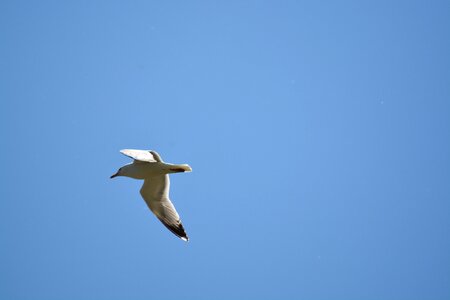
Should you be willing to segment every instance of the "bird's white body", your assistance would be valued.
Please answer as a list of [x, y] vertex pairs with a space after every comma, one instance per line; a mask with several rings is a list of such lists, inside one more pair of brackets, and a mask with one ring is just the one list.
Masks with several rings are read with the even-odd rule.
[[154, 151], [146, 150], [125, 149], [119, 152], [134, 159], [133, 163], [121, 167], [111, 178], [122, 176], [144, 180], [144, 183], [140, 191], [141, 195], [144, 199], [150, 209], [167, 228], [183, 240], [187, 241], [188, 237], [185, 231], [178, 214], [169, 198], [169, 194], [170, 182], [168, 174], [172, 173], [187, 172], [193, 171], [188, 164], [171, 164], [163, 162], [159, 154]]
[[190, 167], [186, 165], [180, 165], [168, 164], [163, 162], [145, 163], [137, 163], [133, 162], [133, 163], [126, 165], [122, 167], [120, 173], [116, 176], [121, 176], [130, 177], [136, 179], [145, 179], [157, 176], [173, 173], [183, 172], [190, 171]]

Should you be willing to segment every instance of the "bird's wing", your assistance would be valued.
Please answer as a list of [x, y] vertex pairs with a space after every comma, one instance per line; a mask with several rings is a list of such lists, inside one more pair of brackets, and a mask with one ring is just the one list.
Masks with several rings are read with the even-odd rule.
[[169, 188], [170, 184], [169, 177], [166, 173], [166, 175], [155, 176], [145, 180], [140, 192], [145, 201], [150, 209], [157, 217], [169, 230], [180, 238], [186, 241], [189, 239], [187, 235], [176, 210], [169, 198]]
[[121, 153], [135, 160], [135, 161], [148, 162], [162, 162], [162, 160], [158, 153], [154, 151], [148, 150], [125, 149], [124, 149], [119, 151], [121, 152]]

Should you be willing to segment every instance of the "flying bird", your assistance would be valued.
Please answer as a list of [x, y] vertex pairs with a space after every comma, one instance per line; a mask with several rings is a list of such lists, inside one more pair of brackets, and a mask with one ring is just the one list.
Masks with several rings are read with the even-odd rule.
[[179, 216], [174, 206], [169, 198], [169, 191], [170, 183], [168, 174], [172, 173], [191, 172], [192, 170], [190, 166], [186, 164], [173, 164], [165, 163], [157, 152], [150, 150], [146, 150], [124, 149], [119, 152], [133, 159], [133, 162], [122, 167], [114, 174], [110, 178], [121, 176], [144, 180], [143, 186], [140, 191], [141, 195], [149, 208], [164, 225], [173, 233], [184, 241], [188, 241], [189, 239], [182, 224]]

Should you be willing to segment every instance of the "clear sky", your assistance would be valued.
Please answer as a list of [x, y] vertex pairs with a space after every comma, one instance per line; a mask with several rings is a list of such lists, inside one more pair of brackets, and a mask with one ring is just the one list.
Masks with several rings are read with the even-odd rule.
[[[450, 3], [446, 1], [0, 1], [0, 138], [1, 142], [0, 237], [0, 299], [450, 299]], [[191, 164], [194, 172], [172, 175], [171, 197], [191, 239], [187, 244], [175, 237], [150, 213], [138, 192], [142, 182], [126, 178], [108, 179], [111, 174], [130, 160], [119, 153], [122, 148], [155, 149], [166, 162]]]

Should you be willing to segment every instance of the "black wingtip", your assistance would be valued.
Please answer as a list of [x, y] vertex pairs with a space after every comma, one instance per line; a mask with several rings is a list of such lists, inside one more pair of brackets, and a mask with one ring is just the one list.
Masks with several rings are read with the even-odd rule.
[[188, 242], [189, 241], [189, 237], [188, 237], [182, 224], [181, 223], [181, 222], [175, 226], [170, 226], [169, 224], [165, 224], [163, 221], [162, 224], [174, 234], [178, 237], [184, 241]]

